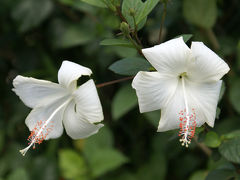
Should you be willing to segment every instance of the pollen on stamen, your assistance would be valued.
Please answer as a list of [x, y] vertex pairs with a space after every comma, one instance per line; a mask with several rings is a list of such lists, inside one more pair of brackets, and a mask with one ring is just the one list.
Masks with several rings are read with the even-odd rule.
[[53, 125], [52, 123], [48, 125], [48, 128], [45, 124], [45, 122], [40, 120], [40, 121], [37, 122], [35, 126], [32, 130], [28, 138], [27, 138], [29, 146], [31, 143], [34, 150], [37, 147], [34, 145], [38, 144], [41, 144], [46, 138], [52, 130], [53, 129]]
[[180, 130], [179, 132], [179, 136], [182, 136], [180, 140], [182, 146], [188, 147], [191, 142], [191, 140], [194, 136], [196, 127], [196, 115], [194, 107], [193, 109], [192, 107], [191, 114], [186, 114], [186, 109], [182, 110], [178, 113], [179, 117], [179, 126]]

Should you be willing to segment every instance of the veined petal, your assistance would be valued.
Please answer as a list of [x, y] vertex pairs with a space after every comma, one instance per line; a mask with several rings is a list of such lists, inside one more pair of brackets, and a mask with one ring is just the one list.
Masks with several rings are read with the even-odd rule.
[[52, 103], [45, 106], [38, 107], [32, 110], [25, 120], [25, 122], [28, 127], [30, 131], [38, 131], [38, 133], [41, 128], [42, 130], [42, 134], [45, 140], [51, 139], [53, 138], [57, 138], [62, 135], [63, 131], [63, 127], [62, 123], [64, 111], [69, 101], [69, 97], [65, 97]]
[[61, 85], [67, 88], [74, 88], [72, 87], [77, 85], [74, 82], [83, 75], [85, 75], [90, 76], [92, 73], [91, 69], [85, 67], [75, 63], [68, 61], [63, 61], [63, 62], [58, 72], [58, 80]]
[[[192, 108], [196, 114], [196, 126], [198, 127], [202, 126], [206, 122], [209, 126], [213, 127], [215, 119], [217, 103], [218, 101], [222, 81], [211, 83], [196, 83], [189, 80], [185, 79], [185, 86], [186, 96], [188, 103], [189, 115], [193, 114]], [[179, 112], [186, 109], [184, 100], [183, 89], [181, 81], [180, 80], [177, 89], [174, 95], [170, 100], [166, 107], [161, 109], [161, 118], [159, 123], [158, 132], [169, 131], [167, 130], [178, 129], [180, 121], [179, 120]]]
[[85, 119], [91, 123], [99, 122], [103, 120], [103, 113], [102, 108], [98, 95], [96, 87], [93, 81], [94, 80], [88, 80], [88, 81], [79, 87], [73, 94], [76, 105], [76, 107], [78, 114], [82, 117], [80, 118]]
[[196, 109], [196, 121], [199, 122], [198, 126], [201, 126], [205, 121], [209, 126], [213, 127], [215, 122], [216, 110], [220, 92], [221, 88], [222, 82], [220, 79], [219, 81], [210, 83], [197, 83], [189, 81], [186, 81], [186, 87], [190, 104]]
[[181, 37], [174, 39], [153, 47], [144, 49], [142, 51], [147, 60], [148, 60], [159, 73], [167, 74], [173, 76], [177, 76], [181, 73], [186, 72], [187, 63], [190, 57], [190, 50], [186, 44], [184, 42], [182, 37]]
[[19, 75], [13, 80], [13, 84], [14, 88], [13, 90], [27, 106], [33, 108], [37, 106], [43, 106], [48, 104], [66, 95], [67, 91], [62, 87], [59, 84], [53, 83], [49, 81], [34, 79], [35, 78], [24, 77]]
[[161, 116], [157, 132], [161, 132], [179, 128], [179, 123], [180, 123], [178, 114], [180, 111], [185, 109], [185, 106], [183, 92], [182, 85], [181, 81], [179, 81], [175, 92], [173, 96], [171, 97], [167, 103], [161, 110]]
[[194, 81], [209, 82], [213, 81], [217, 81], [221, 79], [223, 75], [224, 75], [230, 70], [228, 65], [216, 54], [210, 49], [201, 42], [192, 42], [191, 48], [192, 52], [192, 57], [194, 58], [190, 61], [190, 65], [188, 67], [188, 72], [189, 78], [190, 78]]
[[66, 132], [71, 138], [75, 139], [79, 139], [88, 137], [98, 132], [98, 131], [102, 126], [103, 128], [103, 124], [96, 124], [98, 125], [93, 124], [86, 119], [85, 119], [75, 111], [75, 103], [76, 102], [72, 101], [71, 102], [66, 109], [64, 116], [64, 120], [63, 121]]
[[141, 113], [155, 110], [160, 109], [164, 106], [165, 106], [168, 100], [172, 95], [175, 91], [178, 84], [178, 79], [162, 75], [160, 73], [156, 72], [146, 72], [140, 71], [135, 77], [132, 83], [132, 87], [137, 90], [136, 91], [138, 97], [139, 107]]

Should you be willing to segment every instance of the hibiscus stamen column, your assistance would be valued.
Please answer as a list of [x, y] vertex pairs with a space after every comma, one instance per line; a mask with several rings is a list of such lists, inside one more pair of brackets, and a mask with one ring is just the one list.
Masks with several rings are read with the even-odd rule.
[[[194, 109], [190, 110], [192, 111], [192, 114], [190, 115], [188, 102], [187, 100], [185, 87], [185, 83], [184, 76], [180, 76], [182, 82], [183, 94], [184, 101], [185, 107], [184, 111], [182, 111], [179, 113], [180, 117], [179, 116], [180, 123], [179, 125], [180, 129], [179, 136], [183, 136], [182, 137], [180, 140], [181, 143], [182, 141], [182, 146], [184, 146], [189, 147], [187, 146], [191, 143], [191, 139], [194, 135], [196, 126], [196, 120], [195, 122], [196, 116]], [[185, 117], [184, 115], [185, 113]]]
[[[34, 129], [32, 130], [30, 135], [28, 139], [30, 141], [28, 146], [20, 151], [20, 153], [24, 156], [30, 148], [32, 145], [34, 150], [35, 146], [35, 142], [36, 143], [40, 144], [46, 137], [51, 130], [51, 127], [47, 128], [52, 119], [60, 109], [64, 107], [67, 103], [68, 104], [71, 99], [69, 99], [66, 101], [57, 108], [44, 123], [41, 121], [37, 122], [37, 123]], [[46, 130], [46, 133], [42, 132], [45, 130]], [[40, 128], [37, 128], [38, 127]]]

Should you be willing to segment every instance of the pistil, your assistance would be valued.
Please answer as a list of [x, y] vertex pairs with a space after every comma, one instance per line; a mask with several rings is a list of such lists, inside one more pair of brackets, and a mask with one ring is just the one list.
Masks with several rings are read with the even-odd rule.
[[180, 129], [179, 136], [183, 136], [182, 137], [180, 140], [180, 141], [182, 144], [182, 146], [184, 146], [188, 147], [191, 142], [191, 140], [194, 136], [196, 125], [196, 114], [194, 109], [192, 107], [191, 112], [192, 112], [190, 116], [190, 114], [188, 102], [186, 94], [185, 85], [185, 83], [184, 76], [181, 76], [182, 85], [183, 91], [183, 96], [184, 100], [185, 108], [184, 110], [180, 111], [179, 116], [180, 123], [179, 125]]
[[[52, 119], [59, 111], [62, 108], [72, 100], [73, 99], [69, 99], [66, 101], [57, 108], [49, 117], [46, 121], [42, 122], [43, 121], [38, 121], [35, 127], [31, 132], [30, 136], [28, 138], [29, 142], [30, 141], [28, 146], [20, 151], [20, 153], [24, 156], [30, 148], [32, 145], [34, 150], [35, 146], [35, 143], [41, 144], [41, 143], [45, 138], [46, 140], [47, 135], [49, 134], [53, 127], [53, 125], [48, 126]], [[46, 132], [45, 133], [42, 131], [46, 130]]]

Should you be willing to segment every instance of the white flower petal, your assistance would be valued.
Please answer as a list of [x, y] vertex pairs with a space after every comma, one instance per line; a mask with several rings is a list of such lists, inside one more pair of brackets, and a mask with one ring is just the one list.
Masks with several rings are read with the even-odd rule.
[[205, 81], [203, 82], [217, 81], [221, 79], [223, 75], [227, 73], [230, 70], [227, 64], [216, 54], [201, 42], [192, 42], [191, 48], [192, 52], [193, 59], [192, 59], [190, 64], [188, 68], [188, 72], [190, 79], [191, 77], [193, 81]]
[[157, 72], [146, 72], [140, 71], [135, 77], [133, 80], [132, 85], [133, 88], [136, 89], [137, 97], [138, 97], [139, 107], [141, 113], [145, 112], [152, 111], [159, 109], [166, 105], [166, 103], [171, 96], [172, 96], [175, 91], [178, 84], [178, 80], [179, 79], [170, 77], [164, 76]]
[[[52, 116], [51, 120], [49, 122], [44, 129], [42, 133], [44, 134], [42, 135], [47, 135], [45, 139], [48, 140], [48, 139], [57, 138], [61, 136], [63, 132], [63, 127], [62, 123], [64, 111], [67, 105], [66, 102], [68, 101], [69, 97], [65, 97], [63, 98], [45, 106], [34, 108], [27, 117], [25, 121], [25, 122], [31, 132], [35, 128], [40, 129], [43, 124]], [[56, 113], [56, 110], [62, 105], [64, 105], [64, 106], [60, 108]], [[49, 132], [46, 131], [50, 130], [49, 131]], [[37, 124], [42, 124], [40, 125]]]
[[179, 128], [179, 123], [180, 123], [178, 114], [180, 111], [185, 109], [185, 105], [184, 100], [182, 86], [181, 82], [179, 80], [176, 90], [174, 94], [169, 100], [167, 104], [161, 110], [161, 116], [158, 128], [158, 132], [161, 132]]
[[89, 80], [78, 88], [73, 94], [76, 105], [77, 112], [79, 113], [82, 118], [87, 120], [92, 123], [99, 122], [103, 120], [103, 113], [102, 108], [98, 95], [96, 87], [93, 81], [94, 80]]
[[68, 106], [65, 111], [63, 123], [66, 130], [66, 132], [71, 138], [75, 139], [79, 139], [88, 137], [98, 132], [101, 127], [103, 127], [103, 124], [98, 124], [96, 125], [91, 123], [87, 120], [85, 119], [76, 112], [75, 111], [75, 103], [73, 100]]
[[187, 66], [186, 65], [190, 57], [190, 50], [186, 44], [184, 42], [182, 37], [181, 37], [174, 39], [153, 47], [151, 48], [143, 49], [142, 51], [147, 60], [148, 60], [159, 73], [167, 74], [173, 76], [177, 76], [181, 73], [186, 71]]
[[188, 81], [186, 83], [188, 93], [189, 101], [196, 110], [196, 117], [199, 124], [198, 126], [202, 125], [205, 121], [209, 126], [213, 127], [215, 122], [216, 110], [220, 92], [221, 88], [222, 81], [220, 79], [219, 81], [211, 83], [201, 83], [201, 84]]
[[35, 79], [21, 76], [17, 76], [13, 81], [14, 90], [13, 88], [13, 90], [27, 106], [33, 108], [37, 106], [41, 106], [46, 105], [66, 95], [67, 91], [62, 87], [59, 84], [53, 83], [49, 81]]
[[63, 62], [58, 72], [58, 78], [59, 84], [60, 84], [67, 88], [72, 88], [76, 85], [75, 81], [83, 75], [85, 75], [90, 76], [92, 73], [91, 69], [85, 67], [75, 63], [68, 61], [63, 61]]
[[[206, 122], [209, 126], [213, 127], [214, 125], [217, 104], [219, 96], [221, 85], [221, 81], [214, 83], [198, 83], [192, 82], [186, 79], [185, 78], [186, 96], [188, 103], [189, 114], [193, 113], [192, 109], [193, 107], [196, 114], [196, 121], [197, 127], [202, 126]], [[185, 105], [182, 84], [180, 80], [177, 89], [174, 95], [170, 100], [166, 107], [161, 109], [161, 118], [159, 123], [158, 132], [161, 132], [179, 128], [179, 117], [178, 113], [182, 110], [186, 109]]]

